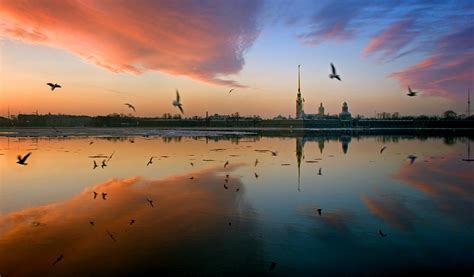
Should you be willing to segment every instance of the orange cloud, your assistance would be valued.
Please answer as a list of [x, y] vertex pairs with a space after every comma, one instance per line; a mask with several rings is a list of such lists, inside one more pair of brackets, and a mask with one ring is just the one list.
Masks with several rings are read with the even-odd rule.
[[30, 1], [21, 0], [17, 1], [0, 1], [0, 31], [2, 36], [27, 42], [42, 44], [67, 50], [87, 61], [114, 72], [130, 72], [136, 74], [149, 70], [156, 70], [175, 75], [184, 75], [194, 79], [213, 84], [239, 86], [235, 81], [221, 79], [220, 76], [238, 73], [244, 65], [243, 53], [250, 47], [258, 34], [256, 18], [262, 5], [261, 1], [98, 1], [86, 0], [82, 1], [60, 0]]

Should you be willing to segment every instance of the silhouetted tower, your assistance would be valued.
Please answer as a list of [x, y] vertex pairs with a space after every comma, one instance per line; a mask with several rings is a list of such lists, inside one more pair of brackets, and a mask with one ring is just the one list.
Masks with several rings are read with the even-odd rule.
[[301, 96], [300, 83], [300, 69], [301, 65], [298, 65], [298, 89], [296, 103], [296, 118], [298, 119], [302, 119], [304, 114], [303, 107], [303, 100]]
[[470, 114], [470, 89], [468, 89], [468, 100], [467, 104], [468, 103], [467, 115], [469, 118]]

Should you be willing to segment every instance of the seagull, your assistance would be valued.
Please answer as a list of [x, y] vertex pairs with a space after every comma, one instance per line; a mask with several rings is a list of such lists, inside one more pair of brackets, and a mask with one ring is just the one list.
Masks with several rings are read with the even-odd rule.
[[229, 90], [229, 94], [236, 89], [233, 88]]
[[95, 160], [93, 161], [94, 163], [93, 169], [96, 169], [98, 166]]
[[182, 103], [180, 101], [180, 97], [179, 92], [180, 91], [176, 90], [176, 100], [172, 102], [172, 105], [180, 109], [181, 113], [185, 114], [184, 113], [182, 106]]
[[133, 110], [135, 113], [136, 111], [135, 107], [131, 104], [127, 103], [126, 103], [123, 104], [125, 105], [129, 108]]
[[107, 193], [102, 193], [102, 196], [103, 200], [106, 200]]
[[93, 199], [97, 199], [96, 198], [98, 194], [97, 192], [93, 191], [94, 197], [93, 195]]
[[384, 233], [383, 233], [381, 229], [379, 229], [379, 233], [382, 237], [386, 237], [388, 235]]
[[131, 143], [134, 143], [135, 142], [133, 138], [129, 139], [130, 144]]
[[224, 165], [224, 169], [225, 168], [229, 165], [229, 161], [226, 161]]
[[192, 176], [188, 179], [193, 180], [194, 178], [194, 176]]
[[153, 163], [152, 162], [152, 161], [154, 157], [152, 157], [154, 156], [150, 157], [150, 159], [147, 164], [147, 166], [148, 166]]
[[26, 161], [31, 154], [31, 152], [27, 153], [25, 156], [21, 157], [21, 155], [18, 155], [17, 157], [17, 161], [18, 159], [17, 163], [21, 165], [27, 165]]
[[336, 72], [335, 66], [334, 66], [332, 62], [331, 65], [332, 72], [329, 76], [329, 78], [333, 79], [334, 78], [339, 79], [337, 80], [341, 81], [340, 77]]
[[387, 150], [387, 146], [383, 146], [380, 151], [380, 153], [381, 155], [386, 148]]
[[410, 164], [412, 165], [415, 161], [417, 158], [417, 157], [413, 155], [410, 155], [406, 158], [409, 159], [410, 159]]
[[233, 224], [230, 222], [227, 224], [230, 226]]
[[94, 142], [95, 141], [90, 141], [89, 145], [92, 145]]
[[320, 217], [322, 214], [322, 209], [320, 208], [318, 209], [317, 210], [317, 211]]
[[272, 156], [277, 156], [278, 152], [276, 151], [271, 151], [270, 149], [270, 151], [272, 154]]
[[411, 97], [416, 96], [416, 94], [419, 92], [413, 91], [412, 90], [410, 87], [411, 86], [408, 86], [408, 91], [407, 95]]
[[194, 165], [191, 161], [190, 165], [193, 167], [194, 167]]
[[106, 167], [107, 166], [105, 158], [102, 162], [101, 167], [102, 168]]
[[254, 167], [256, 167], [259, 161], [257, 160], [259, 159], [256, 159], [254, 165]]
[[322, 170], [323, 169], [319, 168], [318, 175], [322, 175]]
[[152, 207], [154, 207], [153, 202], [153, 200], [147, 198], [147, 200], [151, 206]]
[[136, 220], [132, 219], [131, 218], [130, 225], [132, 225], [136, 222], [134, 221]]
[[107, 229], [106, 232], [113, 241], [116, 242], [116, 240], [112, 233], [110, 233]]
[[253, 174], [255, 174], [255, 178], [258, 179], [259, 177], [260, 176], [256, 173]]
[[52, 265], [54, 266], [55, 265], [60, 261], [63, 259], [64, 255], [62, 253], [53, 263]]
[[95, 223], [93, 222], [95, 221], [91, 221], [88, 223], [92, 226], [94, 226]]
[[277, 264], [275, 262], [271, 262], [269, 269], [271, 271], [273, 271], [275, 268]]
[[228, 188], [225, 183], [224, 185], [224, 187], [227, 191]]
[[51, 83], [47, 83], [47, 85], [51, 87], [51, 91], [53, 91], [57, 88], [61, 88], [61, 86], [59, 84], [55, 83], [56, 84]]

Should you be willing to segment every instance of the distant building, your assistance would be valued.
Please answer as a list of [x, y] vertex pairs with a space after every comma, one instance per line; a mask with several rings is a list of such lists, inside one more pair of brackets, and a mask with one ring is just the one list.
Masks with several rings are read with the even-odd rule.
[[342, 111], [339, 115], [340, 119], [351, 119], [351, 114], [348, 110], [348, 106], [346, 102], [344, 102], [342, 107]]
[[301, 98], [300, 81], [300, 65], [298, 65], [298, 89], [296, 103], [296, 119], [302, 119], [304, 118], [303, 101], [302, 96]]
[[325, 110], [322, 103], [320, 103], [320, 105], [319, 109], [318, 114], [320, 117], [324, 117], [325, 111]]

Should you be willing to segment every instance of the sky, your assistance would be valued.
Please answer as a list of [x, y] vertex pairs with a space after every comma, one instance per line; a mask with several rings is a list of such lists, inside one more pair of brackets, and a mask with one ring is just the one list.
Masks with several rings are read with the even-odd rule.
[[[132, 103], [136, 108], [135, 116], [160, 116], [164, 113], [178, 113], [172, 105], [177, 88], [180, 92], [186, 116], [203, 116], [207, 113], [257, 115], [267, 118], [279, 115], [294, 116], [297, 87], [297, 66], [301, 64], [301, 87], [305, 113], [316, 113], [321, 102], [329, 114], [339, 114], [343, 102], [348, 102], [350, 113], [371, 116], [380, 112], [398, 112], [409, 115], [440, 114], [447, 110], [466, 114], [468, 89], [474, 90], [474, 1], [455, 1], [280, 1], [262, 0], [202, 1], [48, 0], [32, 1], [20, 0], [14, 1], [0, 0], [0, 115], [32, 112], [97, 115], [132, 112], [122, 103]], [[328, 78], [331, 62], [335, 64], [342, 81]], [[46, 82], [58, 83], [63, 87], [52, 92]], [[420, 94], [416, 97], [406, 96], [408, 86]]]

